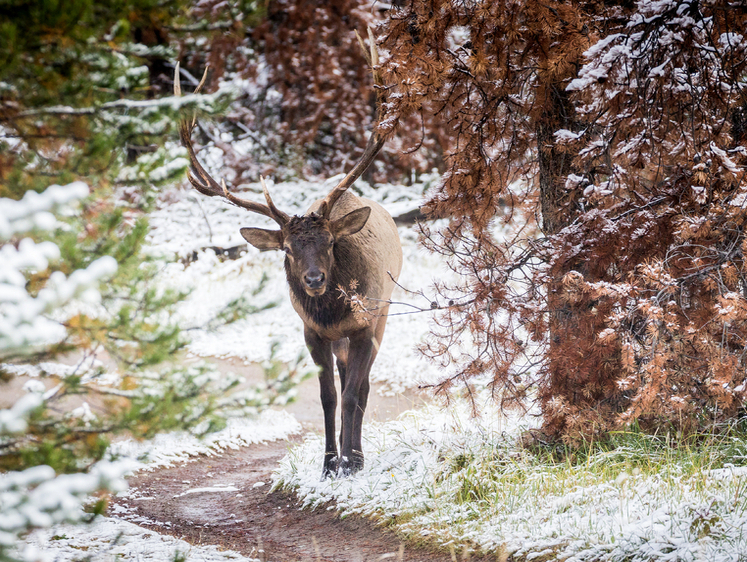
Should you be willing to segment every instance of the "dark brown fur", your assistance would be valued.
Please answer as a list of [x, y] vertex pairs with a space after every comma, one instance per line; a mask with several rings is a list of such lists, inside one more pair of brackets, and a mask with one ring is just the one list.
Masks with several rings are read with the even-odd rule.
[[335, 243], [333, 250], [335, 267], [329, 272], [328, 289], [323, 295], [315, 297], [309, 296], [304, 289], [300, 278], [291, 272], [290, 258], [286, 257], [284, 264], [286, 275], [290, 290], [303, 309], [307, 317], [315, 323], [327, 328], [339, 323], [352, 313], [351, 307], [339, 289], [341, 287], [346, 291], [350, 292], [353, 287], [356, 293], [365, 295], [368, 291], [367, 282], [369, 273], [365, 261], [349, 241], [343, 239]]

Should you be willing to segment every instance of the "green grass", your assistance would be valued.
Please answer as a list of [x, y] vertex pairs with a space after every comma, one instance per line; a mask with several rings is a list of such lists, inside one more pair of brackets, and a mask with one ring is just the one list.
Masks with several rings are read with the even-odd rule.
[[603, 441], [591, 442], [576, 448], [559, 445], [522, 446], [521, 429], [505, 433], [490, 427], [490, 418], [476, 420], [430, 408], [388, 424], [371, 424], [365, 445], [367, 467], [354, 478], [319, 483], [309, 478], [322, 442], [311, 439], [294, 451], [279, 472], [280, 485], [293, 488], [310, 503], [336, 501], [341, 512], [362, 514], [393, 528], [413, 541], [450, 549], [487, 552], [501, 559], [540, 561], [578, 556], [587, 562], [600, 559], [608, 562], [702, 560], [720, 561], [737, 560], [747, 548], [747, 469], [747, 432], [745, 424], [736, 424], [705, 434], [683, 438], [665, 434], [649, 435], [636, 430], [614, 433]]
[[461, 483], [451, 500], [457, 503], [501, 503], [515, 501], [517, 496], [544, 494], [561, 495], [577, 487], [613, 482], [621, 485], [631, 477], [652, 477], [669, 478], [672, 485], [687, 480], [688, 485], [699, 491], [706, 490], [709, 480], [708, 471], [731, 466], [747, 466], [747, 434], [744, 424], [737, 424], [706, 435], [693, 435], [677, 441], [668, 435], [651, 435], [636, 431], [613, 432], [605, 441], [597, 441], [575, 448], [563, 445], [541, 445], [523, 449], [510, 442], [485, 443], [480, 448], [469, 451], [454, 451], [452, 455], [444, 456], [439, 477], [440, 481], [456, 477]]

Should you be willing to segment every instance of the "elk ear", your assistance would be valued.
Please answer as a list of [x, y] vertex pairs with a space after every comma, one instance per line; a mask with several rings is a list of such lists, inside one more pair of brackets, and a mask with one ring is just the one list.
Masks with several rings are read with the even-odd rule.
[[261, 251], [274, 250], [280, 250], [283, 246], [283, 238], [282, 231], [276, 230], [269, 230], [257, 228], [241, 228], [240, 232], [247, 242]]
[[351, 235], [357, 233], [366, 225], [371, 213], [371, 207], [362, 207], [351, 212], [340, 218], [333, 221], [330, 226], [332, 232], [335, 237], [342, 237]]

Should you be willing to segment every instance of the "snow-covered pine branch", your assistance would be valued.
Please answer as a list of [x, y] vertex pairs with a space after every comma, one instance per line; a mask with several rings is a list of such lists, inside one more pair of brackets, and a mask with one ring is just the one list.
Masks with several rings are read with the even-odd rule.
[[[21, 200], [0, 199], [0, 275], [0, 358], [23, 356], [47, 345], [55, 343], [65, 336], [65, 327], [49, 315], [76, 297], [95, 302], [100, 297], [97, 287], [99, 282], [117, 272], [117, 261], [109, 256], [103, 256], [84, 269], [77, 270], [68, 275], [58, 271], [53, 273], [44, 287], [35, 296], [29, 293], [27, 286], [28, 274], [46, 271], [50, 262], [60, 258], [60, 249], [51, 241], [36, 242], [28, 236], [18, 240], [19, 235], [55, 229], [59, 224], [55, 215], [69, 210], [73, 204], [89, 194], [89, 188], [82, 182], [74, 182], [65, 186], [53, 185], [40, 194], [29, 190]], [[37, 560], [35, 552], [14, 553], [19, 535], [35, 528], [46, 527], [62, 522], [76, 522], [84, 518], [83, 504], [91, 493], [101, 490], [119, 491], [124, 487], [124, 465], [102, 460], [89, 473], [57, 475], [51, 466], [41, 465], [21, 471], [8, 471], [0, 477], [0, 559]], [[44, 404], [40, 393], [30, 392], [19, 398], [11, 408], [0, 410], [0, 447], [14, 447], [17, 439], [27, 430], [30, 417]]]
[[36, 528], [45, 528], [63, 522], [79, 522], [91, 516], [83, 510], [84, 504], [92, 493], [102, 490], [117, 492], [127, 488], [123, 476], [127, 469], [126, 463], [115, 463], [108, 461], [100, 461], [88, 473], [56, 475], [52, 468], [45, 465], [35, 466], [22, 471], [11, 471], [0, 476], [0, 560], [36, 561], [40, 559], [40, 552], [30, 547], [21, 552], [17, 551], [18, 539], [20, 535]]
[[196, 110], [208, 112], [214, 111], [215, 105], [220, 105], [228, 97], [233, 97], [235, 90], [227, 84], [225, 87], [211, 94], [172, 96], [150, 100], [135, 100], [125, 99], [104, 103], [97, 106], [82, 107], [56, 106], [44, 107], [25, 111], [19, 114], [19, 117], [30, 117], [40, 115], [93, 115], [101, 112], [115, 110], [139, 110], [160, 111], [167, 109], [176, 112], [185, 109]]
[[88, 194], [88, 188], [83, 182], [75, 182], [65, 186], [53, 185], [40, 194], [29, 190], [20, 201], [0, 198], [0, 260], [3, 264], [0, 274], [0, 359], [22, 356], [36, 351], [39, 347], [56, 343], [65, 337], [65, 329], [58, 319], [51, 319], [50, 314], [75, 298], [90, 302], [96, 302], [100, 296], [97, 289], [98, 282], [116, 273], [117, 263], [113, 257], [103, 256], [94, 261], [85, 269], [76, 270], [67, 276], [59, 271], [52, 273], [47, 283], [35, 296], [27, 291], [28, 274], [46, 271], [50, 262], [60, 258], [60, 251], [56, 244], [49, 241], [37, 242], [27, 236], [14, 243], [18, 235], [32, 231], [50, 231], [59, 225], [53, 213], [63, 211]]

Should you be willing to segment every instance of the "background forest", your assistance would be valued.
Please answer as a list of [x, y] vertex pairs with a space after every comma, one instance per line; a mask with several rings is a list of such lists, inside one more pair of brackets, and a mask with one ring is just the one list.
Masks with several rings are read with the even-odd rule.
[[[435, 169], [439, 177], [423, 195], [421, 241], [448, 263], [454, 281], [407, 288], [433, 295], [433, 331], [420, 350], [443, 369], [434, 391], [447, 396], [460, 388], [486, 387], [501, 410], [540, 408], [542, 423], [532, 442], [580, 446], [631, 428], [678, 439], [717, 432], [740, 420], [747, 394], [747, 240], [747, 6], [739, 0], [579, 1], [429, 1], [165, 0], [0, 0], [0, 379], [10, 388], [21, 367], [36, 366], [49, 385], [27, 385], [23, 398], [0, 412], [0, 465], [9, 474], [0, 490], [19, 515], [0, 538], [0, 558], [18, 535], [42, 521], [23, 511], [44, 482], [57, 482], [61, 497], [41, 510], [53, 521], [80, 517], [61, 495], [81, 499], [97, 489], [116, 488], [125, 469], [106, 459], [111, 436], [122, 431], [139, 438], [177, 427], [207, 434], [240, 416], [284, 400], [303, 369], [296, 363], [272, 362], [265, 385], [235, 393], [237, 380], [222, 378], [208, 365], [186, 368], [174, 360], [187, 341], [172, 310], [185, 295], [156, 286], [160, 260], [145, 249], [149, 218], [164, 187], [183, 182], [188, 163], [177, 139], [177, 117], [192, 114], [202, 117], [193, 137], [233, 191], [247, 190], [258, 178], [320, 180], [348, 169], [361, 153], [372, 129], [387, 137], [385, 148], [363, 178], [374, 187], [385, 182], [416, 184]], [[377, 40], [384, 86], [376, 91], [355, 34], [371, 27]], [[217, 327], [257, 311], [257, 302], [237, 298], [208, 320]], [[95, 418], [60, 406], [92, 393], [107, 403], [110, 416]], [[180, 61], [182, 87], [189, 92], [209, 66], [206, 94], [171, 96], [176, 61]], [[44, 363], [60, 355], [79, 357], [78, 367], [65, 374], [44, 371]], [[90, 474], [86, 485], [63, 485], [65, 473]]]

